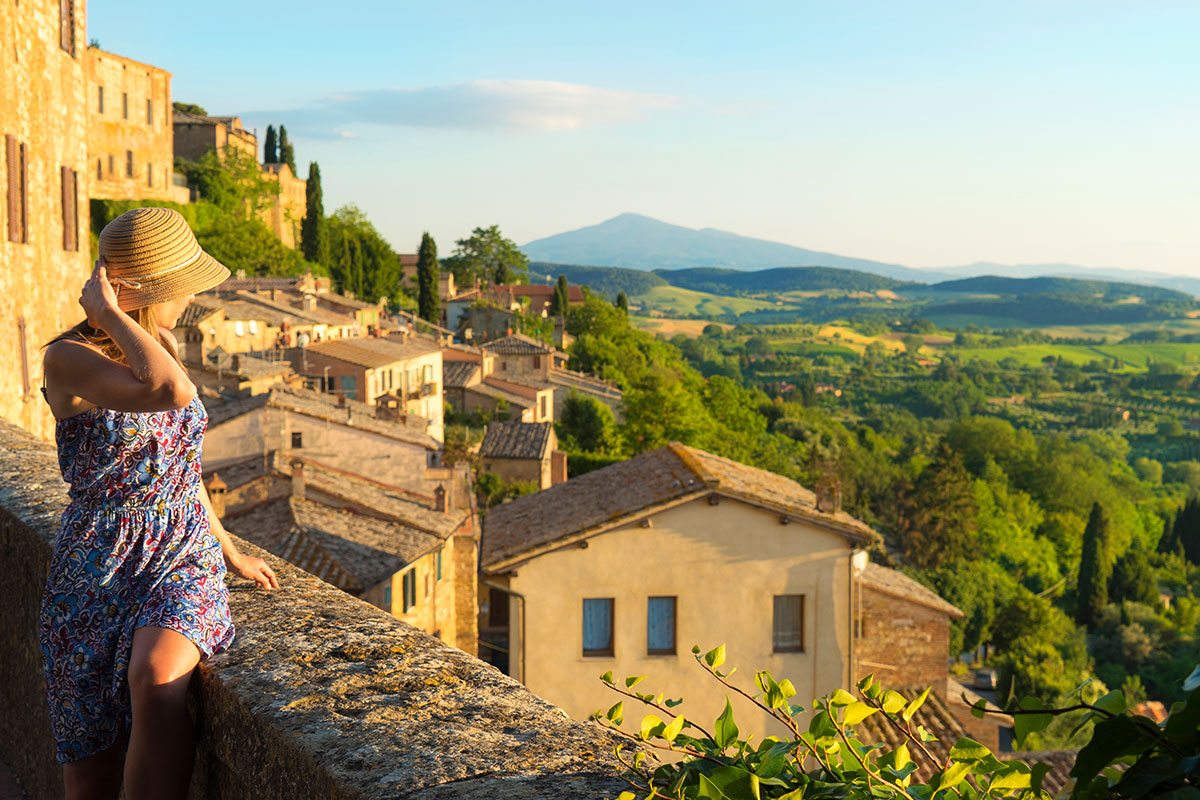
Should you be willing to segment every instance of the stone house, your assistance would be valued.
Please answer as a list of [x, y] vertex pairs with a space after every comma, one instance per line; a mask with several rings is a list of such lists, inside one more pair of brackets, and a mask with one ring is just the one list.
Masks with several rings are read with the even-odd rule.
[[355, 401], [278, 384], [260, 395], [227, 401], [205, 398], [210, 420], [203, 444], [203, 464], [219, 471], [225, 463], [270, 451], [288, 449], [334, 469], [339, 469], [390, 485], [408, 487], [411, 491], [431, 493], [435, 485], [427, 470], [440, 464], [441, 443], [425, 432], [425, 420], [417, 420], [420, 429], [396, 421], [380, 418], [375, 407]]
[[[840, 510], [820, 510], [815, 494], [789, 479], [678, 444], [672, 444], [489, 509], [484, 521], [480, 564], [487, 595], [480, 622], [481, 644], [531, 690], [580, 719], [613, 701], [595, 676], [610, 669], [617, 676], [651, 674], [653, 691], [664, 689], [688, 699], [690, 707], [718, 713], [726, 691], [692, 664], [691, 645], [709, 648], [726, 642], [731, 664], [792, 679], [802, 697], [810, 698], [851, 683], [856, 641], [853, 634], [855, 567], [876, 535], [868, 526]], [[766, 717], [745, 702], [734, 701], [740, 725], [757, 736], [769, 732]]]
[[495, 474], [507, 480], [532, 482], [541, 490], [567, 480], [567, 454], [559, 450], [553, 422], [493, 422], [487, 427], [479, 452], [483, 471]]
[[188, 376], [196, 386], [202, 397], [226, 396], [231, 398], [261, 395], [280, 383], [302, 389], [302, 380], [294, 372], [288, 362], [268, 360], [238, 353], [228, 354], [215, 349], [204, 363], [187, 363]]
[[288, 356], [297, 372], [320, 382], [323, 391], [351, 398], [370, 406], [378, 405], [395, 409], [396, 413], [428, 420], [428, 435], [440, 441], [443, 437], [442, 359], [440, 345], [423, 337], [413, 336], [406, 341], [389, 338], [368, 337], [343, 339], [318, 343], [288, 351]]
[[87, 47], [84, 56], [88, 85], [88, 122], [87, 145], [92, 198], [169, 200], [184, 203], [190, 200], [187, 188], [174, 186], [171, 72], [93, 47]]
[[0, 46], [6, 63], [0, 73], [0, 286], [0, 415], [45, 440], [53, 436], [54, 421], [38, 390], [42, 379], [40, 346], [83, 318], [75, 298], [91, 270], [88, 199], [91, 187], [88, 153], [89, 100], [86, 61], [86, 3], [82, 0], [71, 3], [25, 0], [19, 3], [0, 3]]
[[218, 472], [206, 470], [206, 483], [221, 518], [231, 531], [404, 621], [472, 654], [476, 652], [477, 528], [464, 475], [454, 474], [430, 497], [334, 469], [290, 451], [277, 451], [229, 463]]
[[[531, 284], [512, 284], [494, 285], [487, 289], [487, 297], [500, 307], [515, 310], [521, 310], [525, 313], [541, 317], [548, 317], [552, 297], [555, 293], [556, 287], [555, 283], [545, 284]], [[568, 285], [568, 306], [582, 305], [585, 301], [582, 287], [577, 285]]]
[[215, 152], [220, 156], [228, 146], [258, 161], [257, 135], [253, 132], [244, 129], [240, 118], [205, 116], [176, 111], [173, 115], [173, 154], [194, 162], [208, 152]]
[[212, 293], [203, 293], [185, 310], [175, 330], [176, 338], [180, 341], [182, 358], [189, 363], [206, 363], [209, 353], [216, 351], [227, 354], [262, 352], [285, 346], [302, 332], [313, 335], [311, 322], [294, 314], [239, 300], [226, 300]]
[[271, 290], [296, 292], [302, 294], [325, 294], [331, 291], [330, 277], [316, 276], [310, 271], [299, 277], [275, 277], [247, 276], [245, 270], [240, 269], [217, 288], [219, 291], [233, 293], [244, 291], [258, 293], [270, 293]]
[[[319, 293], [308, 292], [314, 296], [317, 306], [339, 314], [353, 317], [355, 321], [364, 334], [370, 335], [375, 331], [381, 329], [382, 315], [382, 302], [375, 304], [356, 299], [353, 295], [345, 295], [326, 291]], [[298, 293], [301, 298], [306, 293]]]
[[623, 393], [615, 385], [592, 376], [564, 368], [568, 358], [564, 352], [549, 347], [526, 335], [514, 334], [481, 345], [481, 351], [493, 357], [491, 366], [485, 370], [485, 376], [491, 375], [508, 380], [515, 380], [530, 385], [554, 388], [553, 419], [561, 419], [564, 404], [572, 392], [588, 396], [609, 407], [619, 422], [623, 416], [622, 409]]
[[293, 318], [285, 338], [285, 346], [306, 346], [311, 343], [362, 336], [365, 332], [359, 326], [354, 316], [339, 313], [320, 307], [316, 294], [305, 293], [291, 303], [288, 293], [239, 291], [231, 293], [225, 290], [223, 285], [216, 290], [219, 297], [240, 300], [266, 309], [284, 313]]
[[306, 212], [306, 180], [295, 175], [287, 163], [267, 163], [262, 165], [264, 176], [274, 184], [275, 192], [271, 205], [264, 213], [264, 221], [285, 246], [294, 249], [300, 245], [300, 227]]

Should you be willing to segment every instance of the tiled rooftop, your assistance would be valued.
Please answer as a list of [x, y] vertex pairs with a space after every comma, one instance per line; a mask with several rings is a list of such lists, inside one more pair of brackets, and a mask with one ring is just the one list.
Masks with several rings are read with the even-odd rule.
[[443, 385], [447, 388], [463, 388], [471, 384], [481, 369], [479, 362], [463, 361], [443, 361]]
[[583, 475], [534, 494], [527, 495], [491, 509], [486, 516], [481, 556], [482, 565], [489, 568], [532, 550], [551, 545], [567, 537], [577, 537], [602, 524], [634, 519], [660, 505], [688, 497], [700, 497], [714, 492], [822, 524], [858, 541], [872, 541], [876, 535], [871, 528], [843, 511], [827, 513], [816, 510], [814, 493], [788, 478], [675, 443], [627, 460]]
[[899, 571], [868, 562], [862, 574], [862, 579], [865, 584], [884, 594], [912, 601], [946, 613], [955, 618], [963, 618], [963, 612], [926, 587]]
[[550, 442], [553, 424], [549, 422], [511, 422], [495, 422], [489, 425], [479, 450], [480, 456], [487, 458], [500, 458], [540, 460], [546, 457]]
[[333, 396], [289, 386], [273, 385], [269, 391], [259, 395], [222, 403], [206, 403], [210, 429], [231, 419], [265, 406], [280, 408], [335, 423], [365, 430], [432, 450], [440, 450], [440, 443], [423, 431], [377, 417], [375, 407], [347, 398], [344, 406], [338, 406]]
[[204, 302], [197, 300], [188, 305], [184, 310], [179, 319], [176, 327], [191, 327], [196, 325], [204, 319], [216, 313], [220, 310], [218, 304]]
[[309, 345], [307, 350], [314, 353], [369, 368], [381, 367], [440, 351], [440, 346], [424, 338], [414, 337], [405, 342], [387, 338], [364, 337], [365, 338], [337, 339]]
[[523, 334], [513, 334], [486, 343], [481, 347], [490, 352], [500, 354], [525, 354], [534, 355], [551, 353], [551, 349], [530, 337]]

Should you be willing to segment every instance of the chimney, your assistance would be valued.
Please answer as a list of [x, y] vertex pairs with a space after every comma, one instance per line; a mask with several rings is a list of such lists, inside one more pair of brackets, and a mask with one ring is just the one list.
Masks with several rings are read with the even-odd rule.
[[337, 394], [337, 403], [338, 407], [345, 407], [346, 403], [346, 399], [344, 394]]
[[316, 309], [317, 303], [315, 295], [308, 293], [304, 293], [302, 301], [302, 309], [305, 311], [312, 311]]
[[300, 500], [304, 500], [306, 496], [304, 470], [304, 462], [298, 458], [291, 461], [292, 479], [292, 498]]
[[231, 370], [234, 372], [239, 372], [240, 366], [240, 358], [238, 354], [233, 354], [231, 360]]
[[219, 474], [214, 473], [212, 477], [206, 486], [214, 514], [219, 520], [225, 515], [225, 508], [227, 484], [219, 478]]
[[447, 492], [444, 486], [440, 484], [436, 487], [434, 494], [435, 498], [435, 510], [446, 514], [448, 505], [447, 500]]
[[273, 303], [277, 301], [277, 291], [275, 288], [271, 288], [269, 294], [270, 299]]
[[829, 473], [818, 482], [815, 493], [817, 510], [826, 513], [835, 513], [841, 510], [842, 496], [842, 490], [841, 483], [834, 473]]

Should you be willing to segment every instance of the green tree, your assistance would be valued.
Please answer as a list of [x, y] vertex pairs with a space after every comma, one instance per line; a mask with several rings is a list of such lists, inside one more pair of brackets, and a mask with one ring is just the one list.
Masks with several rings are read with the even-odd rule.
[[1172, 534], [1175, 547], [1181, 550], [1188, 561], [1194, 564], [1200, 564], [1200, 495], [1192, 495], [1185, 503], [1175, 518], [1172, 528]]
[[1094, 626], [1101, 612], [1108, 602], [1108, 584], [1112, 569], [1109, 553], [1111, 524], [1108, 512], [1104, 505], [1096, 501], [1093, 505], [1083, 537], [1082, 552], [1077, 585], [1076, 620], [1089, 628]]
[[440, 318], [438, 288], [438, 261], [436, 244], [433, 238], [428, 232], [424, 232], [419, 246], [417, 269], [418, 297], [418, 312], [420, 317], [432, 323], [437, 323]]
[[582, 451], [592, 453], [619, 454], [621, 449], [614, 415], [607, 406], [592, 398], [572, 390], [564, 402], [560, 420], [554, 424], [562, 449], [569, 452]]
[[279, 152], [278, 141], [276, 131], [273, 125], [268, 125], [266, 133], [263, 154], [263, 164], [277, 163], [279, 159]]
[[935, 567], [946, 561], [968, 558], [979, 553], [972, 553], [978, 508], [970, 475], [965, 468], [959, 455], [943, 443], [938, 448], [931, 463], [922, 471], [913, 488], [900, 502], [897, 529], [899, 541], [908, 563], [920, 568]]
[[281, 125], [279, 129], [278, 162], [287, 164], [294, 175], [296, 174], [296, 168], [294, 150], [293, 146], [288, 137], [285, 126]]
[[1129, 601], [1156, 607], [1159, 602], [1158, 588], [1154, 572], [1146, 553], [1141, 544], [1136, 543], [1115, 563], [1110, 581], [1109, 599], [1115, 602]]
[[363, 300], [374, 302], [381, 298], [394, 299], [400, 290], [401, 267], [398, 256], [361, 210], [352, 205], [346, 205], [327, 218], [331, 256], [330, 272], [343, 291], [352, 291]]
[[200, 116], [208, 116], [207, 110], [194, 103], [186, 103], [175, 101], [172, 103], [173, 111], [180, 113], [185, 113]]
[[306, 187], [306, 212], [301, 228], [302, 251], [308, 261], [323, 265], [329, 265], [329, 241], [323, 206], [323, 196], [319, 165], [315, 162], [310, 162]]
[[556, 282], [549, 306], [549, 315], [553, 317], [564, 316], [569, 308], [568, 291], [568, 286], [566, 276], [560, 273]]
[[527, 282], [529, 260], [513, 242], [502, 235], [497, 225], [475, 228], [470, 237], [456, 241], [456, 249], [446, 262], [460, 284], [471, 285], [477, 282], [507, 283], [513, 281], [520, 283]]
[[219, 156], [216, 151], [208, 151], [195, 161], [177, 158], [175, 162], [175, 170], [186, 175], [190, 184], [195, 186], [200, 197], [214, 204], [222, 211], [232, 215], [255, 219], [269, 207], [276, 192], [274, 185], [264, 177], [255, 157], [227, 145]]
[[[629, 312], [629, 304], [627, 296], [624, 291], [619, 291], [615, 301], [615, 306], [620, 310], [627, 315]], [[706, 326], [705, 329], [706, 333], [710, 326]], [[720, 328], [718, 326], [718, 333], [720, 332]]]

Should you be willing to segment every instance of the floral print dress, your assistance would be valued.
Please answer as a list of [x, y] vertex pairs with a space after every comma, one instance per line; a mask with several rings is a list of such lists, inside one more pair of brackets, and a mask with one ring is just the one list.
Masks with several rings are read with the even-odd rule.
[[168, 628], [188, 637], [206, 658], [229, 647], [233, 637], [222, 552], [197, 493], [201, 482], [200, 451], [208, 416], [198, 398], [182, 409], [152, 413], [129, 413], [97, 408], [57, 422], [56, 433], [60, 466], [71, 495], [54, 548], [40, 619], [40, 639], [50, 713], [59, 762], [66, 763], [100, 753], [131, 729], [132, 719], [127, 676], [134, 630], [147, 626]]

